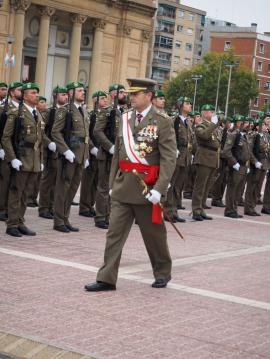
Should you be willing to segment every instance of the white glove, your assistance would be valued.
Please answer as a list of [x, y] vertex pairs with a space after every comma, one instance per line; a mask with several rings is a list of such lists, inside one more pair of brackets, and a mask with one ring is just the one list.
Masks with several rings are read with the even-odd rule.
[[256, 162], [255, 165], [256, 169], [259, 169], [259, 171], [262, 167], [262, 163], [260, 162]]
[[90, 153], [96, 157], [97, 157], [98, 152], [98, 148], [97, 147], [93, 147], [90, 151]]
[[48, 149], [53, 152], [56, 152], [56, 146], [55, 142], [50, 142], [48, 146]]
[[251, 173], [250, 172], [250, 168], [248, 166], [247, 170], [247, 174]]
[[147, 199], [152, 203], [155, 204], [159, 203], [161, 198], [161, 194], [157, 191], [153, 189], [149, 191], [151, 192], [149, 193], [144, 197]]
[[44, 164], [41, 164], [41, 173], [44, 169]]
[[112, 193], [112, 189], [110, 189], [109, 191], [109, 195], [110, 197]]
[[176, 157], [177, 158], [178, 158], [180, 154], [180, 152], [177, 148]]
[[233, 164], [233, 168], [237, 171], [239, 171], [240, 168], [240, 164], [238, 163], [237, 162], [234, 166]]
[[217, 115], [213, 115], [215, 116], [212, 116], [211, 121], [212, 123], [217, 124], [218, 123], [218, 119]]
[[87, 158], [85, 161], [84, 168], [87, 169], [85, 168], [89, 167], [89, 161]]
[[22, 166], [22, 162], [21, 161], [17, 159], [13, 159], [11, 162], [12, 167], [18, 171], [20, 171], [20, 166]]
[[70, 150], [68, 150], [64, 152], [64, 155], [67, 160], [71, 163], [73, 163], [75, 158], [75, 154]]
[[109, 150], [109, 152], [112, 156], [114, 153], [115, 145], [114, 147], [114, 144]]
[[4, 149], [0, 149], [0, 159], [4, 160], [5, 156], [5, 152]]

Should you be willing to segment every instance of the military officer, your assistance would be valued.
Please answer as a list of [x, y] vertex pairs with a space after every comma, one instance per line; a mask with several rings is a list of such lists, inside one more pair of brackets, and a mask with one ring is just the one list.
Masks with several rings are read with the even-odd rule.
[[38, 174], [43, 169], [42, 156], [43, 148], [42, 144], [44, 128], [44, 124], [40, 115], [37, 109], [39, 86], [35, 83], [25, 83], [22, 87], [24, 103], [9, 113], [8, 120], [5, 127], [2, 142], [8, 160], [11, 164], [12, 168], [11, 181], [10, 189], [8, 199], [8, 216], [6, 233], [12, 236], [19, 237], [23, 235], [28, 235], [32, 236], [36, 234], [35, 232], [26, 227], [24, 217], [26, 209], [26, 203], [29, 191], [35, 182]]
[[[155, 280], [151, 287], [160, 288], [165, 287], [171, 278], [171, 260], [166, 237], [166, 228], [162, 219], [160, 201], [165, 197], [176, 163], [176, 151], [175, 134], [169, 118], [157, 112], [151, 103], [155, 88], [156, 82], [150, 79], [128, 79], [131, 103], [134, 110], [123, 113], [115, 145], [115, 150], [110, 177], [110, 183], [112, 203], [112, 207], [104, 257], [104, 263], [97, 275], [97, 282], [84, 286], [87, 291], [115, 290], [122, 250], [135, 217], [139, 225], [152, 266]], [[144, 182], [149, 189], [143, 195]]]
[[54, 217], [54, 229], [58, 231], [66, 233], [79, 231], [79, 229], [71, 225], [69, 221], [70, 210], [72, 201], [78, 189], [81, 179], [83, 168], [89, 167], [89, 117], [86, 110], [83, 105], [85, 100], [85, 92], [84, 85], [79, 82], [72, 82], [67, 85], [70, 100], [68, 106], [61, 107], [57, 110], [52, 130], [52, 138], [55, 143], [60, 155], [58, 162], [56, 183], [55, 190]]
[[194, 160], [194, 163], [196, 167], [196, 174], [192, 198], [192, 205], [193, 219], [197, 221], [210, 220], [213, 219], [205, 213], [203, 206], [206, 201], [209, 190], [212, 184], [213, 177], [219, 165], [219, 159], [221, 138], [218, 129], [218, 119], [215, 113], [215, 106], [208, 104], [202, 106], [202, 122], [194, 128], [197, 142], [197, 149]]
[[43, 171], [40, 183], [39, 208], [38, 209], [39, 213], [39, 217], [46, 219], [53, 219], [54, 207], [54, 200], [55, 188], [57, 172], [57, 163], [58, 155], [57, 151], [56, 144], [52, 139], [52, 130], [53, 124], [55, 120], [55, 115], [58, 108], [64, 107], [67, 103], [68, 96], [67, 93], [67, 88], [63, 86], [56, 86], [53, 90], [53, 102], [52, 106], [48, 109], [41, 111], [41, 115], [45, 123], [45, 132], [43, 144], [44, 148], [44, 171]]
[[0, 106], [3, 106], [5, 102], [5, 99], [7, 95], [8, 91], [8, 87], [7, 83], [3, 82], [0, 82]]
[[97, 116], [97, 121], [94, 130], [94, 135], [96, 139], [100, 144], [97, 156], [98, 164], [98, 182], [96, 196], [96, 205], [95, 226], [102, 229], [108, 229], [109, 214], [110, 210], [109, 189], [109, 179], [112, 157], [114, 153], [114, 145], [119, 122], [123, 110], [122, 108], [126, 103], [126, 96], [125, 87], [120, 84], [116, 84], [109, 87], [109, 93], [113, 104], [99, 112]]
[[[270, 171], [269, 169], [266, 178], [266, 182], [264, 191], [263, 202], [263, 206], [261, 212], [261, 213], [270, 215]], [[270, 112], [266, 112], [265, 115], [264, 121], [267, 126], [268, 134], [268, 138], [270, 143]]]
[[248, 172], [251, 155], [250, 146], [248, 141], [247, 132], [249, 126], [249, 122], [245, 121], [245, 117], [239, 114], [235, 114], [233, 118], [234, 128], [227, 136], [223, 151], [223, 155], [226, 160], [228, 164], [229, 170], [227, 188], [225, 201], [226, 203], [224, 214], [226, 217], [235, 218], [235, 219], [244, 217], [238, 213], [237, 206], [237, 196], [243, 185], [243, 182], [245, 182], [247, 173]]
[[165, 113], [165, 96], [163, 91], [161, 90], [157, 90], [155, 93], [154, 97], [152, 102], [158, 112]]
[[[8, 212], [7, 214], [8, 206], [8, 198], [10, 179], [10, 166], [6, 158], [4, 149], [1, 144], [1, 138], [0, 141], [0, 221], [6, 221], [8, 217]], [[6, 116], [7, 119], [8, 112], [18, 108], [20, 102], [22, 98], [22, 93], [21, 91], [23, 83], [19, 82], [12, 82], [9, 86], [8, 97], [6, 97], [5, 104], [0, 110], [1, 121], [4, 120], [2, 116]], [[4, 124], [1, 124], [2, 132], [4, 129]], [[4, 134], [1, 132], [1, 136]]]

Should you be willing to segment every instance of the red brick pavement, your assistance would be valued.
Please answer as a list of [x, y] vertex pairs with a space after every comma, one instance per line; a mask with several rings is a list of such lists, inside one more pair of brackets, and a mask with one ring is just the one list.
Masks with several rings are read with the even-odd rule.
[[[37, 210], [29, 209], [27, 213], [27, 224], [39, 234], [35, 237], [13, 238], [5, 235], [5, 225], [0, 223], [0, 330], [99, 358], [130, 359], [144, 358], [148, 359], [205, 358], [270, 358], [270, 218], [266, 216], [251, 218], [245, 217], [243, 222], [223, 218], [221, 209], [211, 209], [208, 213], [220, 216], [211, 221], [200, 223], [188, 222], [180, 226], [187, 242], [182, 242], [168, 225], [168, 235], [171, 252], [176, 264], [173, 268], [173, 280], [167, 289], [158, 290], [151, 288], [152, 275], [147, 256], [138, 228], [135, 224], [123, 252], [121, 264], [121, 274], [116, 292], [90, 294], [83, 290], [84, 284], [95, 280], [94, 268], [88, 267], [76, 268], [77, 263], [97, 267], [101, 264], [105, 240], [105, 232], [94, 227], [93, 221], [77, 215], [78, 207], [72, 207], [72, 223], [80, 227], [80, 232], [73, 234], [61, 234], [52, 230], [52, 222], [37, 218]], [[215, 293], [236, 296], [241, 303], [235, 303], [231, 297], [215, 298]], [[20, 257], [22, 252], [42, 256], [35, 259]], [[221, 258], [212, 260], [204, 255], [220, 253]], [[48, 257], [64, 261], [57, 264], [49, 263]], [[188, 293], [181, 286], [195, 289], [195, 294]], [[244, 304], [243, 298], [256, 301]], [[250, 248], [254, 253], [240, 254]], [[184, 201], [189, 211], [191, 201]], [[229, 253], [229, 257], [223, 259], [223, 252]], [[206, 296], [197, 290], [209, 291]], [[190, 263], [185, 263], [180, 260], [191, 259]], [[142, 265], [140, 271], [133, 266]], [[7, 255], [4, 250], [11, 250]], [[233, 258], [233, 253], [239, 254]]]

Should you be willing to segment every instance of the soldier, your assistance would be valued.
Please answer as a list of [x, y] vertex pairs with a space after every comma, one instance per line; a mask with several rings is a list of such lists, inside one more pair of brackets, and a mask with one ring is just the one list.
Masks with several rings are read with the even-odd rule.
[[37, 107], [39, 111], [39, 112], [46, 111], [47, 109], [47, 99], [43, 96], [39, 96], [39, 99]]
[[0, 221], [6, 221], [8, 217], [8, 212], [7, 214], [8, 206], [8, 198], [10, 179], [10, 166], [6, 158], [4, 149], [2, 148], [1, 141], [5, 125], [7, 120], [8, 112], [9, 112], [19, 107], [19, 104], [22, 98], [22, 93], [21, 91], [23, 83], [19, 82], [12, 82], [9, 86], [8, 94], [5, 100], [5, 104], [0, 110], [0, 120], [1, 124], [0, 137]]
[[247, 131], [249, 127], [249, 122], [245, 121], [245, 117], [238, 114], [233, 116], [234, 128], [230, 133], [228, 133], [223, 152], [224, 157], [227, 161], [229, 169], [227, 188], [226, 195], [226, 205], [224, 213], [225, 217], [235, 218], [235, 219], [244, 217], [238, 213], [237, 208], [237, 195], [241, 189], [245, 181], [247, 172], [249, 167], [249, 163], [251, 155], [250, 148], [247, 135]]
[[98, 181], [96, 197], [96, 206], [95, 227], [103, 229], [108, 229], [109, 214], [110, 210], [109, 191], [109, 179], [112, 157], [114, 153], [114, 144], [120, 117], [121, 118], [122, 106], [126, 104], [126, 94], [124, 86], [119, 84], [109, 86], [109, 94], [114, 104], [104, 109], [98, 113], [97, 120], [94, 131], [94, 136], [100, 145], [97, 156], [98, 164]]
[[196, 166], [196, 174], [192, 198], [192, 205], [193, 219], [197, 221], [212, 220], [212, 218], [205, 213], [203, 206], [206, 201], [209, 190], [212, 184], [212, 179], [219, 165], [219, 159], [221, 138], [218, 129], [218, 119], [215, 113], [215, 106], [207, 104], [202, 107], [202, 121], [195, 129], [195, 133], [198, 147], [195, 156], [194, 163]]
[[163, 91], [161, 90], [157, 90], [155, 93], [152, 103], [155, 107], [158, 112], [165, 113], [165, 96]]
[[[124, 113], [120, 124], [115, 146], [115, 150], [110, 177], [110, 183], [112, 203], [112, 207], [104, 257], [104, 263], [97, 275], [97, 282], [85, 286], [86, 291], [96, 291], [115, 290], [122, 250], [135, 218], [138, 222], [151, 263], [155, 279], [151, 287], [160, 288], [165, 287], [171, 278], [171, 259], [167, 242], [166, 228], [162, 218], [160, 203], [162, 197], [164, 198], [176, 164], [176, 150], [175, 135], [169, 118], [157, 112], [151, 104], [156, 82], [150, 79], [128, 79], [131, 103], [134, 110]], [[143, 195], [144, 184], [151, 190]]]
[[42, 144], [44, 128], [44, 124], [40, 115], [36, 108], [38, 101], [39, 86], [35, 83], [27, 83], [22, 86], [24, 104], [21, 102], [19, 108], [14, 110], [9, 113], [8, 118], [4, 131], [2, 142], [8, 160], [11, 164], [12, 168], [11, 178], [11, 182], [8, 200], [8, 216], [6, 233], [12, 236], [19, 237], [23, 235], [35, 236], [35, 232], [26, 227], [24, 217], [26, 209], [26, 203], [29, 191], [35, 182], [38, 174], [42, 169], [42, 150], [43, 152]]
[[46, 219], [53, 219], [54, 209], [54, 200], [55, 188], [57, 172], [57, 162], [58, 154], [56, 150], [56, 144], [52, 138], [52, 130], [55, 119], [55, 115], [58, 108], [64, 107], [67, 103], [68, 96], [66, 87], [57, 86], [53, 90], [53, 103], [52, 107], [41, 112], [41, 114], [45, 123], [45, 133], [43, 145], [44, 145], [44, 171], [43, 171], [40, 183], [39, 209], [39, 217]]
[[[266, 182], [264, 191], [263, 202], [263, 206], [261, 212], [261, 213], [270, 215], [270, 170], [268, 170], [268, 173], [266, 177]], [[266, 112], [265, 115], [264, 121], [267, 126], [268, 134], [268, 139], [270, 143], [270, 112]]]
[[3, 106], [5, 102], [5, 97], [6, 99], [8, 91], [8, 87], [7, 83], [3, 82], [0, 82], [0, 106]]
[[85, 99], [85, 92], [84, 85], [79, 82], [72, 82], [67, 85], [67, 89], [69, 94], [69, 104], [65, 107], [61, 107], [57, 110], [52, 130], [52, 138], [56, 145], [60, 155], [58, 162], [56, 183], [55, 190], [54, 217], [54, 229], [58, 231], [66, 233], [79, 231], [79, 228], [74, 227], [70, 224], [69, 219], [71, 204], [80, 184], [83, 168], [88, 167], [89, 163], [88, 157], [89, 155], [89, 118], [86, 110], [83, 106]]
[[90, 113], [90, 119], [89, 136], [94, 146], [90, 151], [90, 164], [87, 168], [83, 170], [80, 193], [79, 215], [86, 217], [94, 217], [96, 214], [94, 208], [98, 179], [98, 162], [96, 158], [97, 157], [99, 144], [94, 135], [94, 130], [96, 122], [96, 118], [98, 113], [107, 106], [107, 94], [103, 91], [98, 91], [92, 94], [93, 105], [93, 109]]

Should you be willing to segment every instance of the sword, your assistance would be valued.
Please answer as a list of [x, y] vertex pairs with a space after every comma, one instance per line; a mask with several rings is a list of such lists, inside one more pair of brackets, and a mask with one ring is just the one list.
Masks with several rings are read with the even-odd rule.
[[[174, 229], [180, 237], [182, 239], [185, 241], [185, 239], [184, 237], [168, 215], [167, 211], [164, 208], [160, 202], [159, 205], [161, 208], [164, 216], [169, 222]], [[143, 188], [143, 190], [142, 194], [145, 196], [149, 191], [147, 184], [145, 182], [139, 174], [136, 169], [133, 169], [132, 172], [136, 177]]]

